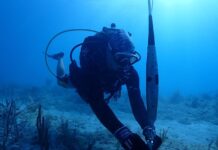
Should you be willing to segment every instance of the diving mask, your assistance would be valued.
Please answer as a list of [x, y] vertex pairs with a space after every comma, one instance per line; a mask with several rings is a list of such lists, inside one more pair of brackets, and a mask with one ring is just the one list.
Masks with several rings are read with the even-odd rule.
[[138, 52], [134, 51], [130, 53], [126, 52], [116, 52], [114, 55], [115, 61], [120, 65], [123, 67], [125, 66], [129, 66], [134, 64], [140, 60], [141, 58], [140, 54]]

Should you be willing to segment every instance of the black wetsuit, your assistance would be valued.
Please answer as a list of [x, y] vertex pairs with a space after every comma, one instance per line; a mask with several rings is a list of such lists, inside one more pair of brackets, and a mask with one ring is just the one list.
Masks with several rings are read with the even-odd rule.
[[[108, 43], [107, 38], [100, 34], [99, 35], [86, 38], [83, 45], [81, 49], [80, 58], [80, 63], [81, 67], [77, 67], [74, 61], [70, 66], [70, 77], [72, 84], [76, 87], [77, 91], [82, 98], [87, 102], [88, 102], [92, 109], [95, 114], [102, 124], [112, 133], [113, 133], [118, 129], [122, 127], [123, 125], [114, 114], [104, 99], [104, 92], [113, 93], [115, 87], [115, 90], [119, 89], [119, 86], [123, 85], [127, 85], [128, 94], [133, 114], [135, 118], [138, 122], [142, 129], [143, 128], [149, 125], [149, 121], [147, 119], [147, 113], [141, 95], [139, 85], [139, 77], [137, 72], [132, 65], [128, 70], [128, 76], [123, 78], [124, 74], [122, 70], [120, 71], [116, 71], [110, 70], [107, 66], [106, 61], [106, 54]], [[118, 86], [114, 86], [119, 79], [120, 81]]]

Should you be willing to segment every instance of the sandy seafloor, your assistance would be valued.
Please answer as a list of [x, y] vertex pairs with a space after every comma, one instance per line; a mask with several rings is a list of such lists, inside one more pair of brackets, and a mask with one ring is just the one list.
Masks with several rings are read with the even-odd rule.
[[[17, 123], [25, 122], [20, 131], [23, 132], [16, 142], [12, 142], [8, 138], [8, 149], [19, 150], [37, 150], [40, 148], [37, 144], [36, 120], [38, 109], [38, 105], [41, 104], [42, 106], [43, 115], [49, 120], [49, 135], [50, 149], [58, 150], [73, 149], [77, 150], [79, 149], [84, 150], [88, 149], [99, 150], [122, 150], [122, 149], [117, 141], [100, 123], [92, 112], [87, 103], [80, 99], [76, 92], [73, 90], [64, 89], [57, 87], [39, 87], [28, 87], [24, 88], [16, 87], [11, 88], [2, 88], [0, 91], [0, 99], [2, 104], [7, 99], [15, 99], [17, 110], [21, 110], [21, 112], [17, 117]], [[204, 94], [197, 96], [188, 96], [184, 97], [177, 92], [168, 97], [160, 97], [158, 112], [158, 118], [156, 124], [157, 133], [160, 134], [166, 131], [165, 140], [159, 150], [218, 150], [218, 94]], [[117, 101], [112, 100], [109, 104], [123, 124], [128, 126], [132, 131], [141, 135], [142, 131], [131, 113], [128, 97], [125, 93], [122, 93], [122, 97]], [[61, 131], [59, 129], [61, 123], [65, 122], [68, 121], [68, 126], [66, 138], [68, 138], [66, 141], [60, 140], [61, 135], [57, 138]], [[3, 123], [1, 119], [0, 130], [3, 130]], [[2, 143], [1, 138], [0, 141]]]

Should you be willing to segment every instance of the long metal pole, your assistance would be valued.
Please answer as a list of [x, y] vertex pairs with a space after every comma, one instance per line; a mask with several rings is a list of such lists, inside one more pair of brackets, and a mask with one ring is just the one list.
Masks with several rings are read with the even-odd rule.
[[152, 13], [152, 5], [151, 0], [148, 0], [149, 19], [149, 29], [148, 40], [147, 53], [146, 72], [146, 94], [147, 108], [148, 116], [150, 123], [150, 125], [154, 127], [154, 124], [156, 120], [157, 116], [158, 97], [159, 77], [158, 72], [158, 68], [156, 52], [155, 41], [154, 31]]

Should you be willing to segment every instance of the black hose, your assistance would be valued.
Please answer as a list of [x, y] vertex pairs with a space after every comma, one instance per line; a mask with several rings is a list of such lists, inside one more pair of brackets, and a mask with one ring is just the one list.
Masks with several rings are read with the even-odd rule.
[[[88, 29], [66, 29], [68, 30], [64, 30], [60, 32], [59, 32], [52, 37], [49, 41], [46, 47], [45, 52], [45, 60], [46, 66], [48, 70], [52, 75], [58, 79], [60, 78], [51, 70], [51, 69], [48, 64], [48, 62], [47, 57], [49, 48], [54, 39], [55, 39], [59, 36], [65, 33], [70, 32], [81, 31], [90, 32], [99, 33], [99, 32], [94, 30]], [[71, 56], [70, 54], [71, 60], [72, 62], [72, 54], [75, 48], [76, 48], [82, 44], [79, 44], [75, 46], [74, 47], [71, 51]]]
[[80, 46], [84, 44], [82, 43], [75, 45], [71, 50], [70, 55], [70, 59], [72, 63], [73, 61], [73, 56], [72, 56], [75, 49]]

